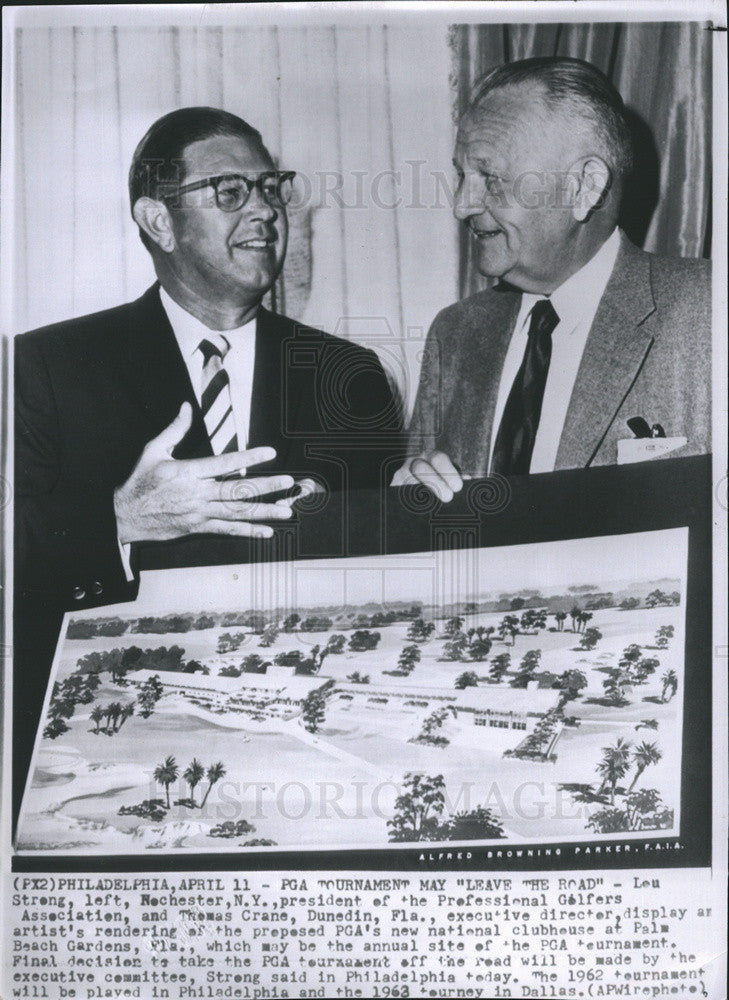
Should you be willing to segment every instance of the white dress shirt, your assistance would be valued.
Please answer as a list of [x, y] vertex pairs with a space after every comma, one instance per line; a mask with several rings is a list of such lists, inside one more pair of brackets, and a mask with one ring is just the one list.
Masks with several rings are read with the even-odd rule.
[[[530, 465], [530, 473], [553, 472], [567, 412], [587, 338], [601, 299], [613, 270], [620, 243], [620, 235], [617, 227], [594, 256], [549, 296], [560, 321], [552, 332], [552, 350], [540, 417]], [[502, 371], [492, 429], [490, 459], [492, 463], [495, 441], [509, 394], [524, 357], [527, 344], [531, 312], [536, 303], [548, 297], [524, 292]]]
[[[232, 330], [218, 331], [231, 345], [221, 363], [230, 381], [230, 395], [239, 450], [244, 450], [248, 443], [255, 354], [256, 322], [255, 318], [243, 326]], [[187, 368], [198, 403], [200, 403], [203, 389], [203, 371], [204, 359], [199, 347], [200, 341], [210, 336], [211, 331], [198, 319], [184, 309], [161, 287], [160, 297]]]
[[[255, 354], [256, 318], [233, 330], [220, 331], [230, 345], [221, 364], [229, 376], [231, 403], [239, 450], [245, 450], [249, 435]], [[160, 287], [160, 297], [190, 376], [196, 399], [200, 404], [203, 388], [203, 371], [204, 359], [199, 347], [201, 341], [210, 335], [210, 329], [174, 301], [164, 289]], [[118, 542], [127, 581], [134, 580], [130, 562], [130, 544]]]

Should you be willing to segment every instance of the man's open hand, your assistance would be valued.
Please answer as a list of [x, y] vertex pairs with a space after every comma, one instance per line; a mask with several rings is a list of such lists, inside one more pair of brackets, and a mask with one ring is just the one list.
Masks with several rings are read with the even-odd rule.
[[445, 453], [433, 451], [408, 459], [405, 463], [395, 474], [392, 481], [391, 486], [413, 485], [420, 483], [430, 489], [441, 502], [450, 502], [456, 492], [460, 491], [463, 485], [463, 478]]
[[293, 487], [294, 481], [289, 475], [275, 475], [254, 479], [216, 479], [236, 472], [243, 476], [248, 468], [272, 459], [277, 454], [273, 448], [265, 447], [196, 459], [176, 460], [171, 457], [172, 451], [189, 429], [192, 417], [192, 407], [185, 401], [173, 422], [146, 445], [128, 480], [115, 490], [114, 501], [119, 540], [123, 543], [150, 540], [166, 540], [197, 533], [209, 533], [254, 537], [271, 537], [273, 529], [259, 521], [289, 519], [292, 513], [290, 501], [261, 502], [266, 495]]

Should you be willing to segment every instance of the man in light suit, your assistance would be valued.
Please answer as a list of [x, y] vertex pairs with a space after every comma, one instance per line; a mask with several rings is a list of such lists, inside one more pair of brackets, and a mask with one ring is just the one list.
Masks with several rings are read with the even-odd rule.
[[710, 264], [706, 261], [662, 258], [636, 249], [617, 227], [620, 200], [632, 166], [631, 142], [621, 96], [597, 68], [580, 60], [556, 57], [530, 59], [496, 68], [484, 77], [459, 125], [454, 161], [458, 176], [454, 213], [470, 229], [478, 270], [499, 283], [442, 311], [431, 326], [409, 437], [409, 459], [396, 475], [392, 485], [423, 482], [446, 502], [462, 487], [463, 479], [491, 474], [521, 475], [709, 452], [711, 443], [710, 392], [711, 375]]
[[[16, 337], [16, 594], [19, 600], [62, 609], [79, 609], [134, 598], [138, 586], [133, 563], [137, 544], [210, 534], [244, 538], [272, 537], [274, 524], [291, 517], [293, 499], [316, 484], [330, 490], [376, 487], [391, 479], [390, 452], [400, 453], [398, 408], [381, 365], [374, 352], [303, 326], [263, 308], [260, 302], [282, 269], [287, 243], [287, 207], [293, 174], [276, 170], [258, 132], [234, 115], [212, 108], [184, 108], [163, 117], [152, 126], [135, 151], [129, 181], [132, 212], [159, 281], [135, 302]], [[244, 475], [263, 463], [266, 471]]]

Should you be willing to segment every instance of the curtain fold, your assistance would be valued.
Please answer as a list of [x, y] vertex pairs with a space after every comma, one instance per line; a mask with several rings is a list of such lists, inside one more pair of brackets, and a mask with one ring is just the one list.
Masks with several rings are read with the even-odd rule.
[[[629, 112], [636, 153], [636, 168], [626, 191], [620, 223], [635, 243], [647, 250], [669, 256], [699, 257], [710, 256], [711, 142], [711, 37], [704, 24], [687, 22], [635, 23], [456, 25], [450, 33], [453, 64], [454, 117], [458, 117], [467, 106], [473, 83], [493, 65], [534, 56], [562, 55], [585, 59], [601, 69], [621, 92]], [[488, 285], [472, 264], [470, 243], [464, 231], [460, 237], [459, 286], [462, 297]]]

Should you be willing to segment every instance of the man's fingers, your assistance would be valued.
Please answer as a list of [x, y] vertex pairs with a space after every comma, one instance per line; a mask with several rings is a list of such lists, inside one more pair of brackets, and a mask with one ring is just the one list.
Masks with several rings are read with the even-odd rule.
[[178, 467], [183, 466], [199, 478], [213, 478], [237, 472], [244, 475], [247, 469], [258, 464], [269, 461], [276, 457], [276, 450], [267, 446], [263, 446], [243, 451], [232, 452], [216, 456], [178, 461]]
[[231, 500], [227, 501], [218, 500], [209, 502], [207, 509], [209, 520], [232, 520], [236, 521], [249, 520], [283, 520], [291, 518], [293, 512], [291, 506], [287, 504], [271, 503], [261, 503]]
[[150, 440], [145, 449], [156, 454], [169, 456], [174, 448], [182, 439], [190, 428], [192, 416], [192, 407], [188, 401], [183, 402], [177, 415], [174, 419], [157, 437]]
[[211, 482], [205, 485], [209, 500], [220, 500], [232, 503], [240, 502], [245, 503], [250, 503], [260, 499], [271, 493], [278, 492], [291, 489], [294, 485], [293, 477], [286, 475], [277, 475], [268, 477], [258, 477], [249, 479], [225, 480], [221, 482]]
[[209, 533], [242, 537], [248, 537], [269, 538], [273, 536], [274, 532], [272, 527], [264, 524], [249, 523], [244, 521], [237, 521], [221, 520], [211, 519], [201, 531]]
[[446, 453], [434, 452], [430, 457], [430, 463], [439, 475], [443, 478], [454, 493], [459, 491], [463, 485], [462, 477]]
[[390, 485], [394, 487], [413, 484], [417, 482], [410, 470], [409, 463], [406, 463], [396, 471]]
[[453, 491], [447, 482], [433, 466], [429, 460], [423, 457], [419, 457], [412, 460], [410, 464], [410, 470], [415, 479], [431, 490], [441, 502], [448, 503], [453, 497]]

